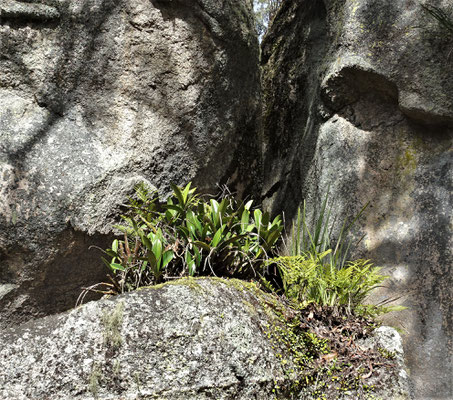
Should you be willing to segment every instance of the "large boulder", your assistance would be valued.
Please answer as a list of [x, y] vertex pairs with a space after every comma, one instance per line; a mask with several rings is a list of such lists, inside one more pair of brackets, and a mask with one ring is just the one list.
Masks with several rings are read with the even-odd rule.
[[[92, 302], [64, 314], [48, 316], [2, 332], [2, 345], [0, 349], [0, 398], [11, 400], [46, 399], [135, 399], [202, 400], [206, 399], [263, 400], [279, 398], [284, 399], [309, 399], [290, 389], [296, 386], [292, 374], [292, 359], [288, 356], [287, 337], [279, 329], [285, 307], [275, 307], [275, 298], [260, 291], [255, 285], [234, 280], [226, 281], [215, 279], [186, 279], [108, 299]], [[382, 387], [376, 396], [390, 400], [411, 398], [402, 362], [400, 336], [391, 328], [380, 328], [374, 337], [361, 344], [363, 348], [374, 347], [394, 354], [397, 367], [383, 375], [375, 370], [369, 379]], [[344, 397], [351, 399], [363, 398], [357, 394]]]
[[226, 183], [240, 194], [253, 192], [259, 182], [260, 166], [256, 120], [259, 103], [258, 42], [255, 32], [251, 0], [228, 1], [206, 0], [175, 1], [151, 0], [74, 0], [37, 3], [28, 1], [2, 0], [0, 8], [0, 327], [30, 318], [63, 310], [74, 305], [81, 286], [100, 281], [104, 275], [98, 251], [88, 249], [92, 245], [104, 248], [111, 239], [112, 226], [138, 182], [145, 181], [165, 194], [169, 189], [169, 183], [184, 184], [191, 180], [204, 191], [217, 191], [216, 185]]
[[[406, 331], [405, 342], [406, 355], [419, 398], [453, 398], [453, 324], [452, 187], [453, 80], [451, 54], [453, 38], [417, 1], [384, 0], [302, 1], [289, 0], [284, 2], [263, 44], [262, 62], [264, 70], [263, 85], [265, 101], [264, 134], [266, 141], [264, 194], [268, 205], [276, 211], [285, 211], [290, 221], [303, 199], [307, 200], [309, 209], [317, 213], [330, 185], [330, 198], [334, 200], [333, 211], [339, 221], [357, 214], [363, 205], [370, 201], [365, 217], [357, 226], [356, 237], [366, 236], [353, 256], [371, 258], [379, 265], [384, 266], [391, 279], [377, 297], [377, 301], [396, 297], [409, 309], [387, 319]], [[448, 13], [451, 1], [439, 0], [434, 4]]]

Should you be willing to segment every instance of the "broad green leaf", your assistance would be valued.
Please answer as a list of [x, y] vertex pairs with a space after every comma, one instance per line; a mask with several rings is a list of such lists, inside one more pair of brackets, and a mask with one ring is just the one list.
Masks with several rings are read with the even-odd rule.
[[153, 271], [155, 271], [157, 268], [157, 261], [156, 257], [154, 253], [150, 251], [147, 255], [147, 259]]
[[153, 242], [152, 252], [153, 252], [156, 258], [159, 269], [160, 267], [160, 262], [163, 248], [161, 240], [160, 241], [159, 237], [155, 236]]
[[185, 261], [188, 268], [189, 276], [193, 276], [195, 272], [195, 267], [194, 269], [195, 262], [193, 259], [191, 254], [189, 253], [191, 252], [186, 252], [185, 257]]
[[195, 246], [200, 247], [205, 250], [209, 252], [211, 250], [211, 246], [209, 244], [199, 241], [195, 241], [191, 243]]
[[174, 256], [174, 254], [172, 250], [168, 250], [164, 252], [162, 258], [162, 268], [165, 268], [173, 258]]
[[268, 212], [264, 212], [262, 215], [262, 224], [264, 229], [267, 229], [269, 224], [270, 218], [270, 216]]
[[228, 199], [224, 198], [219, 204], [219, 211], [221, 215], [225, 214], [226, 211], [229, 203]]
[[185, 205], [184, 197], [179, 187], [171, 183], [170, 185], [175, 195], [178, 200], [180, 207], [184, 207]]
[[115, 239], [112, 243], [112, 248], [113, 252], [117, 253], [118, 249], [118, 247], [119, 243], [117, 239]]
[[[140, 237], [142, 242], [146, 247], [148, 250], [152, 252], [153, 250], [152, 244], [148, 237], [143, 233], [142, 233]], [[153, 234], [153, 233], [148, 234], [148, 236], [154, 235]]]
[[125, 267], [120, 264], [116, 263], [110, 263], [110, 267], [112, 270], [116, 270], [125, 271], [126, 269]]
[[220, 242], [222, 239], [224, 228], [224, 226], [223, 226], [219, 228], [212, 239], [212, 247], [217, 247]]
[[242, 214], [241, 221], [241, 232], [245, 232], [247, 228], [249, 223], [250, 213], [247, 209], [245, 209]]
[[109, 270], [113, 270], [114, 271], [111, 267], [111, 263], [108, 261], [103, 257], [101, 257], [101, 258], [104, 263], [109, 269]]
[[108, 249], [104, 252], [108, 255], [113, 258], [118, 257], [119, 257], [119, 256], [117, 252], [110, 249]]
[[195, 263], [197, 267], [199, 267], [201, 263], [201, 259], [202, 257], [200, 251], [199, 251], [197, 246], [193, 246], [193, 249], [195, 257]]
[[189, 182], [186, 186], [182, 192], [182, 195], [184, 200], [184, 204], [188, 204], [187, 203], [189, 196], [194, 190], [191, 191], [190, 188], [191, 186], [191, 182]]
[[255, 210], [254, 211], [254, 219], [255, 223], [258, 233], [259, 234], [262, 228], [262, 214], [261, 210], [257, 209]]
[[230, 244], [237, 243], [239, 247], [239, 243], [240, 239], [247, 237], [246, 233], [241, 235], [237, 235], [232, 237], [228, 239], [223, 242], [222, 241], [222, 246], [227, 246]]
[[266, 250], [269, 250], [275, 243], [279, 237], [280, 235], [280, 231], [276, 230], [269, 235], [266, 241]]
[[177, 213], [181, 214], [183, 213], [183, 209], [179, 206], [170, 204], [163, 205], [164, 209], [176, 211]]
[[211, 206], [211, 210], [212, 220], [214, 224], [215, 229], [219, 227], [221, 223], [221, 216], [219, 210], [219, 204], [216, 200], [212, 199], [210, 201]]
[[199, 221], [197, 217], [193, 212], [194, 211], [189, 210], [186, 215], [187, 221], [189, 223], [195, 228], [198, 234], [202, 233], [203, 230], [201, 222]]

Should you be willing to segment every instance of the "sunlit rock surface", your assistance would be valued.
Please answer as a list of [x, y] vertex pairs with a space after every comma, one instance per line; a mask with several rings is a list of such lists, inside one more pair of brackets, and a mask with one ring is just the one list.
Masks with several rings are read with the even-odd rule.
[[[406, 358], [420, 399], [453, 398], [452, 338], [453, 334], [452, 183], [453, 81], [451, 52], [453, 40], [420, 6], [420, 2], [387, 0], [297, 1], [285, 1], [263, 43], [262, 65], [264, 69], [263, 86], [265, 99], [264, 132], [266, 146], [264, 195], [267, 204], [276, 211], [284, 210], [290, 221], [303, 199], [307, 199], [309, 214], [318, 211], [329, 187], [334, 213], [341, 225], [344, 217], [356, 215], [364, 204], [370, 203], [365, 215], [356, 228], [356, 237], [365, 236], [354, 256], [372, 258], [392, 278], [376, 297], [377, 301], [394, 298], [409, 309], [386, 318], [388, 322], [403, 329]], [[448, 12], [451, 2], [444, 0], [434, 3]]]
[[[186, 279], [159, 287], [145, 289], [112, 298], [90, 303], [66, 313], [42, 318], [3, 332], [0, 350], [0, 398], [12, 400], [47, 399], [100, 399], [223, 400], [274, 400], [280, 388], [295, 386], [288, 371], [290, 365], [281, 362], [289, 356], [281, 342], [270, 339], [277, 320], [268, 297], [252, 284], [234, 280], [226, 281], [209, 279], [195, 280]], [[392, 328], [381, 328], [374, 338], [362, 343], [363, 347], [383, 348], [395, 353], [393, 372], [387, 375], [375, 371], [368, 382], [381, 383], [381, 389], [374, 396], [388, 400], [407, 400], [411, 397], [401, 358], [402, 351], [399, 335]], [[299, 397], [297, 392], [288, 391], [277, 398], [308, 400], [306, 396]], [[343, 398], [357, 400], [358, 394], [351, 394]]]
[[191, 180], [202, 190], [217, 192], [216, 185], [226, 183], [240, 194], [253, 192], [259, 183], [260, 163], [255, 125], [259, 102], [258, 44], [249, 0], [232, 1], [202, 0], [181, 1], [135, 0], [91, 0], [31, 1], [1, 0], [0, 8], [0, 327], [41, 315], [63, 310], [74, 305], [81, 286], [101, 280], [104, 274], [99, 251], [89, 248], [92, 244], [105, 249], [111, 238], [112, 223], [123, 211], [136, 183], [143, 180], [165, 194], [171, 183], [184, 184]]

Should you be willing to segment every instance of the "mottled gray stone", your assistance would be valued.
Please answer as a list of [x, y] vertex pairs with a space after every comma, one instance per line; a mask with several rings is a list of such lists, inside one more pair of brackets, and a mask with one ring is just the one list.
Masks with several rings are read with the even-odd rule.
[[135, 182], [146, 181], [166, 195], [170, 181], [181, 185], [191, 181], [203, 191], [217, 192], [216, 185], [226, 183], [240, 194], [253, 192], [259, 183], [260, 165], [256, 116], [259, 111], [258, 41], [255, 33], [250, 0], [198, 0], [165, 2], [153, 0], [91, 0], [31, 1], [1, 0], [0, 11], [0, 283], [16, 284], [17, 288], [0, 299], [0, 327], [30, 318], [63, 310], [74, 305], [81, 286], [100, 281], [105, 272], [100, 261], [100, 252], [89, 248], [92, 244], [105, 249], [111, 239], [112, 228], [132, 193]]
[[[116, 297], [92, 302], [66, 313], [42, 318], [2, 332], [2, 345], [0, 349], [0, 398], [12, 400], [47, 399], [122, 399], [201, 400], [205, 399], [258, 400], [275, 399], [274, 387], [289, 384], [291, 378], [282, 366], [281, 357], [287, 357], [285, 350], [278, 343], [269, 340], [268, 335], [277, 321], [271, 307], [266, 307], [266, 295], [250, 284], [237, 281], [225, 281], [209, 279], [179, 281], [159, 287], [144, 289]], [[393, 386], [385, 387], [385, 393], [394, 393]], [[385, 400], [400, 399], [392, 394]]]
[[[365, 203], [371, 202], [364, 219], [356, 226], [355, 237], [366, 236], [352, 256], [373, 259], [392, 278], [375, 296], [376, 301], [398, 297], [398, 302], [408, 307], [405, 311], [387, 316], [385, 321], [408, 332], [404, 337], [405, 352], [418, 399], [453, 398], [453, 278], [452, 193], [453, 79], [451, 53], [453, 40], [415, 1], [375, 0], [319, 1], [286, 1], [263, 43], [264, 133], [266, 147], [264, 194], [267, 203], [275, 211], [285, 211], [290, 222], [304, 198], [307, 202], [310, 215], [316, 214], [329, 186], [334, 212], [340, 221], [357, 213]], [[438, 7], [453, 11], [449, 0], [435, 2]]]
[[30, 20], [47, 21], [57, 19], [61, 16], [60, 15], [57, 8], [43, 4], [35, 4], [31, 2], [26, 2], [22, 3], [18, 1], [14, 0], [2, 0], [2, 4], [0, 4], [0, 18], [5, 19], [21, 19], [26, 18]]
[[[389, 385], [384, 385], [378, 396], [383, 399], [408, 400], [413, 398], [411, 382], [405, 366], [403, 345], [401, 337], [394, 328], [386, 326], [381, 326], [374, 331], [372, 337], [363, 341], [359, 344], [362, 349], [379, 349], [390, 358], [389, 362], [395, 364], [396, 373]], [[373, 375], [368, 384], [373, 385], [385, 378], [380, 370], [376, 375]]]

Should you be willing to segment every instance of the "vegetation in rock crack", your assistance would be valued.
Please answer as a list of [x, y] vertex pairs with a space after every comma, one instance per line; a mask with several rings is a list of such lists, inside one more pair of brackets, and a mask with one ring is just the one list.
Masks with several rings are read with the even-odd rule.
[[362, 348], [360, 342], [370, 337], [376, 326], [374, 319], [368, 316], [358, 315], [353, 312], [345, 313], [340, 307], [320, 306], [313, 303], [306, 305], [270, 294], [255, 290], [256, 294], [263, 308], [269, 316], [269, 322], [265, 327], [264, 332], [272, 344], [276, 357], [281, 363], [286, 379], [275, 381], [273, 391], [276, 399], [292, 399], [299, 398], [322, 399], [353, 398], [362, 399], [373, 399], [373, 393], [391, 381], [382, 381], [381, 377], [391, 377], [394, 366], [394, 355], [379, 348]]
[[276, 265], [281, 279], [280, 291], [288, 298], [303, 306], [313, 303], [320, 306], [336, 307], [342, 309], [347, 313], [360, 313], [374, 316], [391, 311], [397, 311], [404, 308], [399, 306], [369, 305], [364, 304], [367, 297], [371, 291], [382, 284], [388, 276], [380, 275], [381, 268], [375, 266], [368, 260], [348, 260], [350, 246], [357, 246], [361, 239], [354, 243], [348, 237], [350, 230], [367, 208], [367, 203], [351, 221], [344, 221], [335, 241], [332, 240], [332, 231], [335, 221], [331, 221], [332, 208], [329, 204], [329, 195], [327, 194], [322, 202], [320, 211], [311, 225], [308, 221], [305, 201], [302, 208], [298, 210], [297, 218], [292, 228], [290, 242], [285, 254], [267, 261], [267, 265]]
[[270, 256], [275, 255], [276, 246], [283, 229], [281, 216], [271, 219], [268, 213], [252, 207], [253, 201], [244, 202], [236, 200], [227, 190], [217, 198], [205, 198], [197, 193], [190, 183], [183, 188], [172, 185], [173, 193], [166, 202], [160, 202], [158, 194], [148, 189], [142, 184], [136, 187], [136, 196], [130, 200], [129, 211], [123, 218], [125, 223], [116, 227], [123, 232], [123, 238], [114, 240], [111, 247], [104, 252], [109, 258], [102, 258], [110, 271], [109, 277], [110, 281], [97, 285], [91, 289], [113, 294], [121, 293], [185, 276], [209, 275], [229, 277], [253, 278], [262, 275], [264, 262]]
[[[216, 198], [201, 196], [189, 183], [184, 188], [172, 185], [173, 193], [165, 202], [161, 202], [157, 193], [140, 184], [123, 218], [124, 223], [116, 227], [124, 234], [122, 238], [115, 239], [105, 253], [109, 258], [103, 259], [109, 271], [110, 282], [101, 283], [89, 289], [111, 294], [123, 293], [140, 287], [168, 282], [184, 276], [221, 276], [255, 280], [271, 292], [266, 294], [260, 291], [263, 309], [271, 309], [272, 322], [267, 327], [265, 333], [271, 341], [288, 379], [284, 382], [276, 382], [274, 388], [276, 399], [303, 394], [320, 398], [338, 398], [343, 393], [353, 391], [359, 399], [371, 397], [375, 387], [367, 381], [374, 369], [392, 369], [391, 355], [377, 349], [363, 350], [355, 342], [367, 338], [376, 326], [373, 317], [380, 313], [398, 309], [364, 304], [367, 295], [387, 278], [367, 260], [348, 260], [349, 248], [357, 244], [348, 240], [348, 233], [367, 207], [365, 205], [350, 223], [344, 222], [336, 239], [332, 241], [332, 212], [327, 194], [313, 223], [308, 222], [305, 202], [290, 232], [290, 244], [278, 250], [283, 228], [282, 217], [272, 219], [268, 213], [252, 207], [253, 201], [237, 201], [227, 190]], [[103, 319], [106, 330], [105, 342], [117, 349], [121, 344], [120, 329], [122, 311], [120, 307], [111, 317]], [[277, 274], [272, 284], [267, 280], [272, 266]]]
[[360, 310], [365, 299], [373, 289], [384, 281], [386, 277], [379, 274], [380, 268], [373, 268], [372, 264], [366, 260], [349, 261], [345, 267], [340, 269], [334, 268], [323, 260], [332, 251], [330, 250], [315, 256], [309, 253], [291, 257], [279, 257], [272, 261], [277, 264], [283, 280], [283, 288], [285, 295], [289, 298], [297, 300], [301, 304], [306, 305], [313, 303], [323, 306], [335, 306], [347, 308], [348, 312]]
[[360, 243], [361, 239], [354, 243], [348, 237], [352, 228], [368, 207], [368, 203], [364, 205], [360, 211], [353, 217], [351, 221], [345, 220], [335, 240], [332, 240], [333, 234], [333, 229], [336, 223], [336, 218], [332, 219], [332, 206], [329, 202], [329, 189], [321, 204], [320, 210], [311, 223], [308, 221], [306, 202], [303, 202], [302, 211], [299, 207], [296, 220], [293, 224], [291, 232], [290, 245], [286, 252], [291, 256], [299, 256], [303, 254], [309, 254], [315, 257], [332, 249], [325, 261], [327, 261], [332, 268], [340, 269], [345, 267], [351, 246], [356, 246]]
[[359, 245], [360, 239], [355, 242], [349, 239], [351, 229], [366, 209], [366, 204], [351, 221], [344, 221], [339, 232], [334, 240], [333, 227], [337, 221], [333, 218], [328, 193], [321, 204], [319, 213], [309, 223], [305, 201], [293, 225], [287, 245], [278, 257], [268, 260], [266, 264], [276, 266], [281, 279], [281, 287], [267, 283], [270, 289], [280, 293], [291, 311], [283, 313], [281, 319], [282, 324], [273, 329], [271, 337], [274, 341], [287, 345], [291, 362], [282, 364], [289, 377], [288, 384], [277, 384], [274, 389], [277, 398], [314, 398], [318, 399], [341, 398], [345, 395], [360, 399], [373, 399], [373, 394], [384, 382], [371, 379], [375, 370], [386, 370], [389, 377], [394, 365], [384, 353], [378, 349], [362, 350], [357, 341], [368, 338], [376, 326], [374, 317], [381, 313], [400, 310], [404, 307], [365, 304], [366, 298], [373, 289], [382, 284], [386, 277], [380, 274], [380, 268], [375, 267], [367, 260], [349, 260], [349, 248]]
[[373, 395], [385, 382], [372, 378], [376, 371], [387, 371], [383, 376], [391, 377], [391, 372], [395, 365], [393, 361], [395, 355], [378, 348], [363, 349], [359, 343], [370, 336], [376, 326], [372, 319], [353, 314], [346, 315], [333, 307], [311, 305], [301, 308], [292, 308], [293, 312], [290, 316], [288, 311], [281, 315], [282, 326], [277, 324], [269, 329], [269, 338], [274, 342], [277, 349], [279, 344], [289, 349], [285, 355], [278, 353], [277, 357], [281, 359], [282, 366], [289, 380], [275, 385], [274, 392], [280, 399], [294, 398], [333, 399], [343, 398], [374, 399]]
[[[283, 228], [282, 218], [278, 216], [271, 220], [270, 214], [252, 206], [253, 201], [244, 202], [236, 200], [227, 190], [215, 199], [199, 195], [189, 182], [184, 188], [172, 185], [173, 193], [165, 202], [160, 202], [157, 192], [151, 191], [143, 184], [137, 185], [135, 197], [130, 200], [128, 213], [122, 217], [125, 223], [116, 227], [123, 232], [123, 238], [114, 240], [111, 247], [104, 252], [109, 258], [102, 258], [109, 271], [109, 282], [103, 282], [86, 289], [81, 296], [81, 301], [88, 289], [107, 294], [117, 294], [187, 276], [207, 275], [257, 280], [271, 291], [283, 294], [289, 299], [303, 306], [313, 303], [322, 306], [337, 307], [349, 313], [362, 313], [374, 315], [403, 308], [383, 305], [364, 305], [365, 300], [369, 293], [387, 278], [368, 260], [348, 260], [348, 255], [352, 242], [347, 239], [349, 231], [365, 210], [367, 205], [348, 223], [344, 222], [335, 242], [331, 241], [332, 233], [331, 208], [326, 194], [314, 223], [309, 224], [305, 204], [298, 214], [290, 236], [291, 244], [278, 254], [277, 248]], [[275, 270], [274, 279], [269, 279], [269, 270]]]

